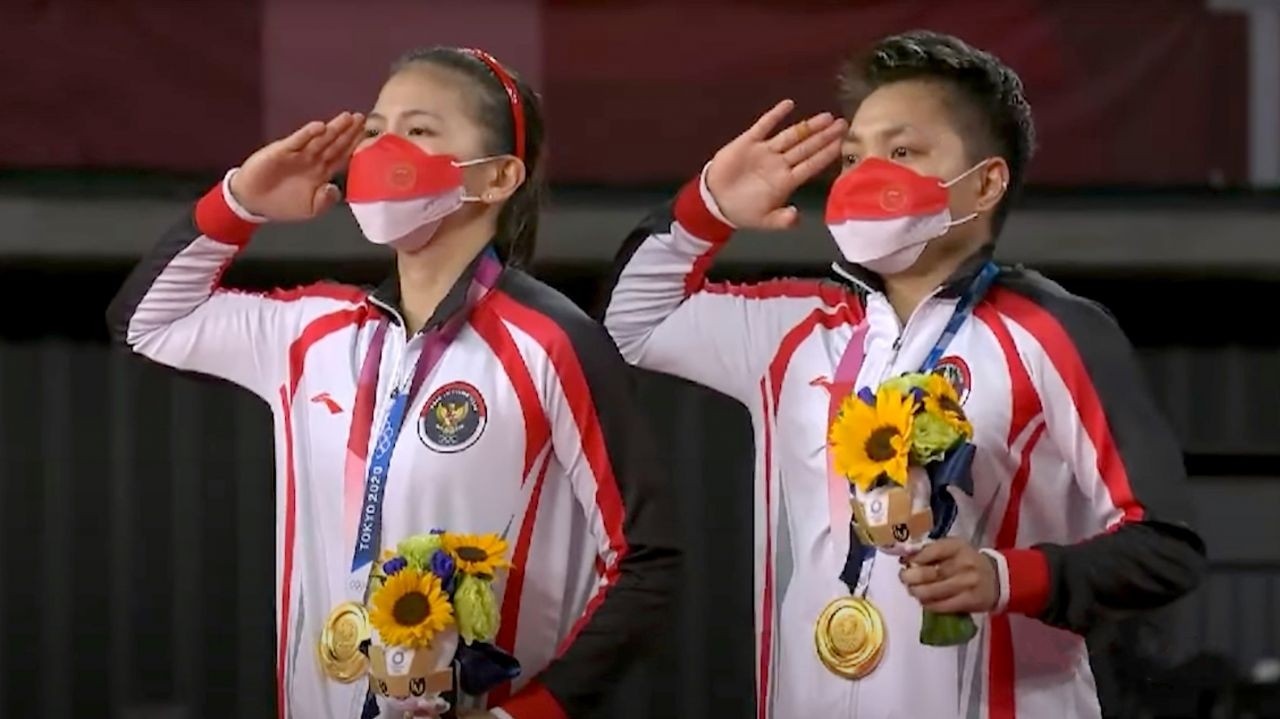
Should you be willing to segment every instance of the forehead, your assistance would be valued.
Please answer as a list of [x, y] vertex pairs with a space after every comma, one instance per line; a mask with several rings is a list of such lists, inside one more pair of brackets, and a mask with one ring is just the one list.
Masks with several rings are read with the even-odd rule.
[[394, 113], [410, 107], [440, 112], [463, 109], [466, 98], [464, 76], [453, 70], [424, 63], [416, 63], [408, 66], [391, 76], [382, 87], [374, 110]]
[[949, 132], [956, 135], [954, 119], [949, 104], [951, 91], [942, 83], [925, 80], [904, 80], [883, 85], [872, 92], [863, 100], [850, 120], [850, 136], [865, 140], [905, 127], [927, 132]]

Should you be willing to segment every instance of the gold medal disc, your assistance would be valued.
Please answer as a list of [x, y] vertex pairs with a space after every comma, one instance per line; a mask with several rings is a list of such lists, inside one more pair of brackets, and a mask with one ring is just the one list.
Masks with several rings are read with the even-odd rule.
[[845, 596], [835, 599], [825, 607], [818, 619], [815, 628], [815, 642], [818, 655], [825, 666], [834, 673], [848, 679], [860, 679], [871, 673], [877, 666], [882, 656], [885, 642], [885, 631], [883, 618], [879, 610], [868, 599]]
[[361, 643], [371, 638], [371, 629], [367, 609], [359, 603], [347, 602], [336, 607], [326, 619], [318, 646], [319, 660], [324, 671], [330, 678], [342, 683], [350, 683], [363, 676], [368, 668], [368, 658], [360, 650]]

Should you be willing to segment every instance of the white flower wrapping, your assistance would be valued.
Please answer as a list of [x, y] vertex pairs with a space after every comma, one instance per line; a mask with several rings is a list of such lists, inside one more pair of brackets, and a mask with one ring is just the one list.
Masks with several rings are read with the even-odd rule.
[[908, 470], [906, 487], [884, 481], [874, 488], [865, 491], [854, 485], [852, 504], [855, 527], [861, 542], [893, 556], [908, 556], [917, 552], [932, 541], [929, 537], [934, 522], [930, 504], [932, 486], [927, 472], [924, 468], [913, 465]]
[[373, 632], [369, 651], [370, 663], [370, 683], [383, 716], [399, 716], [415, 712], [427, 716], [441, 716], [450, 709], [450, 705], [442, 695], [452, 689], [454, 684], [453, 661], [460, 637], [455, 627], [451, 626], [436, 635], [429, 646], [416, 649], [384, 645], [377, 632]]

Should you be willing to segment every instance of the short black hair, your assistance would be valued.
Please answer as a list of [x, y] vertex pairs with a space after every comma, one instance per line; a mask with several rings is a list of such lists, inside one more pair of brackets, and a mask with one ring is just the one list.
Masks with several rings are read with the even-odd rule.
[[[500, 209], [494, 246], [506, 264], [513, 266], [526, 266], [530, 264], [536, 249], [539, 216], [545, 193], [545, 177], [543, 167], [545, 133], [540, 97], [520, 75], [504, 65], [503, 68], [515, 83], [524, 113], [525, 181]], [[457, 47], [438, 46], [409, 51], [394, 62], [390, 70], [393, 75], [413, 65], [422, 64], [449, 69], [464, 77], [474, 88], [476, 121], [486, 129], [486, 154], [515, 154], [515, 130], [510, 101], [501, 80], [487, 64], [473, 53]]]
[[975, 48], [956, 37], [931, 31], [918, 30], [884, 38], [843, 66], [839, 78], [839, 96], [846, 113], [851, 118], [865, 98], [880, 87], [901, 81], [916, 80], [936, 81], [950, 88], [963, 105], [959, 118], [967, 151], [974, 164], [987, 156], [997, 155], [1004, 158], [1009, 167], [1009, 186], [992, 218], [992, 235], [998, 236], [1014, 199], [1022, 188], [1027, 165], [1035, 149], [1035, 132], [1030, 106], [1025, 97], [1021, 79], [1011, 68], [991, 54]]

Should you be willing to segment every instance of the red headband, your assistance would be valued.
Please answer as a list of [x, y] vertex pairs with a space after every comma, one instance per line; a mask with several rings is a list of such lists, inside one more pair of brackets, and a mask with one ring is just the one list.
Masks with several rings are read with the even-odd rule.
[[514, 155], [523, 161], [525, 157], [525, 117], [519, 91], [514, 80], [494, 57], [482, 50], [468, 47], [465, 51], [485, 63], [500, 81], [508, 97], [513, 121], [514, 139]]

